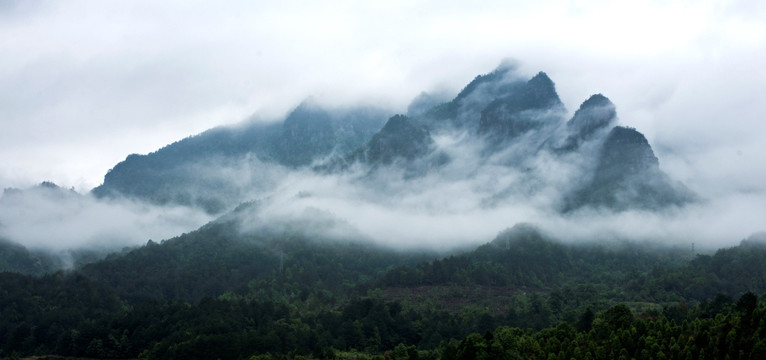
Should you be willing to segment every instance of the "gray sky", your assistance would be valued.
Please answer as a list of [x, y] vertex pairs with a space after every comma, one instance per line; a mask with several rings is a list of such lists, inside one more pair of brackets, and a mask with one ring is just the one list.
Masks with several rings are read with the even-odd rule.
[[309, 94], [326, 103], [374, 102], [404, 113], [408, 102], [422, 90], [446, 89], [456, 92], [478, 74], [489, 72], [505, 58], [516, 59], [530, 76], [543, 69], [556, 83], [558, 92], [571, 113], [592, 93], [603, 93], [616, 104], [621, 123], [643, 131], [658, 154], [663, 169], [702, 194], [763, 192], [766, 181], [766, 21], [766, 6], [757, 1], [651, 1], [631, 3], [599, 1], [486, 1], [471, 4], [447, 1], [326, 2], [78, 1], [56, 2], [0, 1], [0, 187], [23, 187], [46, 180], [84, 192], [99, 184], [107, 170], [131, 153], [146, 153], [216, 125], [236, 123], [254, 113], [265, 119], [280, 117]]

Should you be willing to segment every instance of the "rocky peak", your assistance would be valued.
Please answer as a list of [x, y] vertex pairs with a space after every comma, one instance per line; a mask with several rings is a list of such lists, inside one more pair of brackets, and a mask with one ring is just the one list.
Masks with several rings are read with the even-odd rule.
[[613, 103], [606, 97], [600, 94], [591, 95], [589, 99], [582, 103], [580, 107], [575, 113], [572, 119], [567, 122], [567, 127], [573, 136], [583, 140], [587, 139], [600, 129], [607, 128], [616, 122], [616, 109]]
[[309, 102], [304, 102], [291, 112], [285, 120], [279, 145], [281, 149], [282, 161], [289, 165], [299, 166], [310, 164], [314, 159], [328, 154], [334, 146], [334, 133], [330, 114], [320, 107]]
[[673, 182], [659, 167], [659, 162], [644, 135], [632, 128], [617, 126], [610, 131], [602, 145], [594, 175], [593, 180], [573, 196], [565, 207], [564, 212], [586, 205], [610, 208], [614, 210], [639, 209], [657, 210], [671, 205], [679, 206], [696, 200], [696, 195], [679, 183]]
[[562, 104], [555, 90], [555, 85], [545, 72], [540, 71], [538, 74], [528, 81], [520, 97], [522, 101], [521, 102], [530, 108], [546, 108], [556, 106]]
[[374, 135], [370, 141], [361, 149], [356, 152], [353, 156], [356, 160], [360, 160], [373, 164], [390, 164], [398, 159], [407, 159], [411, 160], [426, 154], [430, 151], [433, 141], [427, 129], [412, 122], [411, 119], [403, 115], [395, 115], [388, 120], [380, 132]]
[[515, 72], [515, 67], [509, 64], [502, 64], [492, 72], [488, 74], [476, 76], [456, 97], [453, 101], [457, 102], [475, 92], [480, 87], [484, 85], [501, 83], [509, 78], [511, 73]]
[[618, 126], [610, 131], [602, 147], [599, 164], [596, 170], [596, 177], [605, 180], [637, 174], [659, 169], [659, 162], [645, 136], [633, 128]]
[[555, 90], [555, 85], [544, 72], [540, 72], [526, 83], [518, 90], [508, 96], [497, 99], [492, 102], [481, 112], [478, 133], [497, 137], [501, 139], [513, 138], [534, 129], [538, 129], [551, 121], [558, 121], [558, 117], [544, 114], [551, 110], [555, 112], [563, 110], [563, 106]]

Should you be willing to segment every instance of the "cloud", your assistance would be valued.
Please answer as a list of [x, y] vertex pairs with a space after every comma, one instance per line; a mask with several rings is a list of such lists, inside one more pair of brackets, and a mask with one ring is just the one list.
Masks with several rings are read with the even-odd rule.
[[[604, 4], [595, 0], [566, 4], [555, 2], [488, 2], [470, 7], [448, 2], [390, 2], [385, 5], [299, 2], [268, 4], [236, 1], [216, 5], [192, 1], [160, 3], [145, 1], [97, 3], [74, 1], [64, 5], [53, 2], [6, 2], [2, 12], [0, 52], [0, 105], [4, 109], [0, 153], [4, 159], [0, 174], [36, 182], [47, 179], [85, 190], [98, 184], [105, 171], [130, 153], [147, 153], [173, 141], [221, 124], [237, 122], [254, 112], [277, 118], [309, 94], [337, 104], [359, 101], [383, 102], [404, 111], [409, 100], [424, 90], [447, 88], [456, 91], [476, 75], [492, 68], [499, 59], [511, 56], [524, 60], [523, 71], [530, 75], [545, 69], [558, 84], [564, 103], [572, 109], [590, 94], [603, 92], [619, 106], [624, 120], [648, 133], [650, 140], [665, 133], [663, 124], [690, 117], [686, 102], [673, 99], [675, 89], [696, 88], [695, 78], [706, 77], [705, 88], [726, 88], [726, 92], [692, 98], [695, 104], [707, 106], [706, 113], [725, 115], [715, 103], [763, 88], [764, 34], [763, 7], [739, 2], [646, 2], [639, 4]], [[662, 108], [678, 106], [669, 120]], [[745, 113], [756, 104], [744, 104]]]
[[[520, 58], [519, 72], [528, 76], [546, 70], [570, 112], [593, 93], [603, 93], [615, 103], [621, 122], [644, 132], [657, 153], [662, 169], [710, 201], [703, 208], [672, 216], [678, 226], [646, 214], [628, 213], [607, 219], [650, 237], [642, 222], [656, 225], [657, 236], [670, 227], [680, 239], [685, 230], [706, 238], [726, 236], [726, 228], [735, 239], [766, 226], [750, 214], [762, 212], [766, 168], [762, 160], [766, 89], [766, 7], [751, 1], [652, 1], [633, 4], [608, 4], [600, 1], [556, 2], [489, 1], [467, 7], [458, 2], [430, 1], [419, 2], [395, 1], [372, 5], [343, 2], [228, 2], [224, 4], [189, 1], [34, 2], [8, 1], [0, 3], [0, 160], [0, 187], [24, 187], [46, 179], [85, 192], [100, 183], [106, 171], [131, 153], [148, 153], [172, 142], [217, 125], [235, 123], [255, 113], [262, 119], [278, 118], [310, 94], [326, 103], [375, 102], [406, 112], [408, 102], [423, 91], [456, 93], [476, 75], [491, 70], [501, 58]], [[313, 196], [281, 203], [325, 208], [367, 232], [412, 244], [420, 234], [442, 233], [431, 242], [457, 243], [467, 238], [483, 240], [517, 221], [540, 221], [564, 228], [597, 228], [585, 214], [581, 221], [553, 217], [536, 206], [510, 202], [489, 210], [478, 205], [492, 193], [523, 183], [523, 174], [501, 171], [497, 165], [483, 164], [472, 179], [440, 183], [427, 176], [410, 192], [395, 182], [388, 186], [399, 195], [391, 199], [367, 190], [353, 177], [323, 178], [312, 175], [292, 179], [282, 187], [289, 192], [309, 191]], [[72, 222], [84, 226], [89, 215], [111, 225], [102, 214], [112, 214], [111, 218], [144, 219], [167, 212], [171, 218], [190, 210], [153, 208], [143, 209], [141, 204], [107, 204], [86, 198], [61, 205], [64, 210], [77, 204], [75, 216], [41, 200], [30, 200], [33, 218], [63, 233], [62, 243], [86, 243], [99, 237], [96, 231], [82, 235], [59, 219], [79, 219]], [[539, 158], [539, 170], [563, 175], [550, 184], [565, 184], [568, 179], [557, 165]], [[451, 154], [456, 164], [470, 162], [471, 146], [464, 144]], [[541, 189], [535, 203], [549, 203], [554, 185]], [[460, 169], [447, 167], [440, 175], [455, 178]], [[43, 243], [54, 235], [38, 234], [30, 243]], [[441, 141], [461, 142], [459, 135], [444, 135]], [[410, 237], [393, 224], [403, 224], [413, 230]], [[605, 219], [601, 230], [583, 233], [610, 232]], [[41, 230], [27, 221], [30, 233]], [[158, 237], [149, 232], [136, 238]], [[114, 229], [129, 228], [126, 221]], [[353, 199], [370, 197], [370, 203]], [[703, 233], [710, 226], [720, 230]]]
[[62, 251], [85, 248], [106, 251], [114, 251], [126, 246], [142, 245], [152, 238], [156, 241], [173, 237], [196, 228], [212, 219], [200, 210], [185, 207], [157, 206], [131, 200], [99, 200], [89, 195], [82, 195], [71, 190], [39, 186], [25, 190], [6, 190], [0, 200], [0, 236], [19, 243], [29, 248]]
[[[695, 243], [698, 249], [712, 250], [719, 247], [736, 245], [741, 239], [762, 230], [766, 226], [760, 216], [766, 208], [766, 192], [730, 193], [683, 207], [656, 211], [633, 210], [618, 212], [588, 208], [564, 216], [556, 210], [557, 203], [565, 190], [577, 187], [566, 174], [577, 171], [559, 162], [542, 157], [534, 161], [539, 167], [532, 176], [516, 169], [494, 164], [482, 164], [465, 173], [469, 168], [444, 169], [418, 178], [404, 180], [404, 169], [387, 169], [376, 174], [354, 173], [323, 175], [310, 172], [291, 173], [273, 192], [259, 198], [258, 206], [242, 215], [243, 230], [260, 232], [278, 225], [284, 231], [303, 231], [311, 236], [368, 239], [385, 246], [409, 249], [433, 249], [446, 250], [482, 244], [492, 239], [501, 231], [518, 223], [532, 223], [559, 239], [568, 242], [628, 240], [683, 247]], [[463, 178], [452, 175], [463, 172]], [[321, 221], [325, 227], [315, 226]], [[536, 176], [548, 176], [542, 180]]]

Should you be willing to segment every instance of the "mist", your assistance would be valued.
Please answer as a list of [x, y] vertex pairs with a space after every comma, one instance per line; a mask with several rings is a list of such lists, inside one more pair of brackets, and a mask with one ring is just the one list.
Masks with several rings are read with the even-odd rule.
[[[249, 118], [268, 122], [282, 117], [309, 95], [329, 107], [363, 103], [414, 116], [456, 95], [472, 78], [493, 68], [501, 58], [517, 57], [515, 78], [527, 79], [542, 70], [554, 80], [568, 119], [587, 96], [601, 92], [616, 104], [620, 125], [635, 127], [646, 136], [660, 162], [660, 169], [698, 195], [701, 201], [662, 211], [583, 209], [562, 215], [558, 210], [566, 195], [584, 184], [596, 150], [566, 157], [538, 151], [540, 139], [527, 138], [487, 158], [481, 155], [487, 146], [468, 135], [472, 129], [450, 129], [432, 133], [435, 149], [423, 164], [396, 164], [372, 173], [358, 166], [339, 174], [284, 169], [256, 156], [188, 164], [189, 174], [204, 174], [207, 183], [224, 184], [221, 192], [210, 195], [205, 184], [189, 183], [179, 196], [214, 197], [220, 209], [231, 210], [241, 202], [258, 201], [256, 218], [285, 223], [314, 216], [336, 218], [358, 236], [398, 247], [449, 247], [487, 242], [502, 230], [520, 222], [534, 223], [565, 241], [620, 238], [727, 246], [766, 227], [758, 215], [766, 213], [766, 167], [763, 137], [766, 108], [766, 42], [763, 5], [741, 2], [606, 4], [599, 2], [490, 2], [468, 7], [440, 2], [394, 2], [365, 6], [342, 2], [290, 4], [235, 2], [224, 5], [190, 1], [161, 4], [149, 1], [97, 3], [77, 1], [66, 4], [12, 1], [0, 3], [0, 109], [0, 188], [26, 188], [47, 179], [83, 195], [53, 200], [29, 191], [0, 199], [0, 235], [28, 246], [62, 249], [70, 246], [129, 245], [188, 232], [216, 217], [194, 207], [90, 196], [89, 191], [103, 181], [106, 172], [131, 153], [149, 153], [186, 136]], [[478, 120], [479, 114], [466, 106], [460, 120]], [[441, 155], [451, 159], [446, 165], [429, 168]]]
[[158, 206], [135, 200], [129, 200], [124, 198], [105, 200], [98, 199], [89, 194], [80, 194], [74, 191], [56, 187], [48, 182], [42, 185], [27, 189], [6, 189], [0, 199], [0, 237], [20, 244], [30, 249], [49, 251], [56, 254], [63, 254], [70, 250], [87, 249], [104, 253], [118, 251], [124, 247], [131, 247], [144, 244], [149, 240], [157, 241], [173, 237], [195, 229], [213, 219], [203, 211], [192, 207], [172, 206]]
[[[708, 177], [686, 183], [696, 193], [697, 201], [681, 206], [672, 206], [662, 209], [632, 209], [617, 211], [606, 208], [585, 207], [563, 214], [560, 209], [567, 196], [589, 181], [588, 175], [595, 166], [603, 132], [577, 152], [563, 155], [544, 147], [549, 140], [566, 136], [563, 120], [557, 126], [517, 138], [507, 147], [486, 157], [487, 139], [470, 135], [470, 130], [449, 127], [433, 132], [434, 148], [429, 156], [411, 163], [401, 161], [382, 167], [371, 168], [357, 163], [342, 173], [331, 174], [314, 172], [307, 168], [289, 173], [274, 190], [257, 197], [258, 206], [239, 215], [243, 231], [260, 231], [276, 224], [294, 230], [302, 224], [324, 222], [322, 230], [315, 226], [315, 234], [331, 232], [332, 236], [369, 239], [381, 245], [397, 248], [447, 250], [482, 244], [494, 238], [498, 233], [519, 223], [531, 223], [558, 240], [566, 242], [606, 242], [629, 241], [686, 247], [694, 243], [698, 249], [712, 249], [736, 245], [743, 239], [766, 228], [766, 224], [760, 216], [766, 209], [766, 192], [761, 188], [748, 187], [746, 193], [736, 186], [722, 186]], [[423, 170], [423, 164], [433, 164], [432, 157], [449, 157], [447, 164]], [[422, 170], [413, 173], [413, 166]]]
[[[519, 223], [530, 223], [563, 242], [586, 242], [635, 241], [713, 249], [737, 244], [741, 239], [766, 228], [760, 214], [766, 213], [766, 194], [758, 168], [733, 180], [727, 172], [743, 175], [721, 147], [703, 150], [699, 159], [689, 155], [690, 142], [672, 143], [665, 135], [655, 148], [661, 168], [698, 195], [698, 202], [656, 210], [627, 209], [623, 211], [589, 206], [569, 212], [561, 212], [567, 197], [590, 182], [607, 130], [598, 130], [573, 153], [558, 152], [571, 132], [567, 125], [579, 103], [523, 114], [545, 125], [499, 145], [489, 137], [476, 135], [480, 114], [501, 87], [527, 81], [520, 62], [506, 61], [501, 67], [511, 69], [498, 84], [482, 84], [461, 101], [455, 121], [431, 126], [432, 147], [425, 157], [409, 161], [400, 159], [390, 164], [372, 166], [354, 161], [343, 171], [317, 171], [321, 166], [346, 156], [351, 149], [335, 151], [309, 165], [290, 169], [256, 153], [233, 156], [216, 156], [181, 164], [172, 176], [178, 176], [175, 188], [165, 189], [174, 197], [192, 200], [183, 204], [160, 204], [119, 196], [98, 198], [90, 194], [48, 186], [6, 191], [0, 199], [0, 236], [33, 249], [61, 250], [87, 248], [109, 251], [169, 238], [194, 230], [220, 216], [236, 218], [243, 233], [267, 231], [276, 234], [299, 231], [310, 237], [367, 241], [399, 249], [422, 249], [447, 251], [487, 243], [500, 232]], [[409, 108], [414, 123], [425, 121], [418, 116], [454, 95], [440, 90], [433, 96], [418, 94]], [[748, 158], [758, 148], [742, 144], [739, 158]], [[247, 122], [225, 128], [236, 133], [248, 131]], [[622, 115], [617, 102], [617, 125], [632, 123]], [[199, 203], [216, 204], [217, 213], [203, 210]], [[566, 91], [566, 83], [557, 82], [556, 91]], [[230, 214], [240, 204], [253, 204]], [[333, 103], [319, 106], [339, 107]]]

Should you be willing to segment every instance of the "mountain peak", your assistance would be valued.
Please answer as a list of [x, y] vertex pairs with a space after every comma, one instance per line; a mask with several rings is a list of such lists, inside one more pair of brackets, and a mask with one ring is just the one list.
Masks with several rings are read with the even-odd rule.
[[[509, 81], [512, 73], [514, 73], [517, 67], [513, 63], [503, 62], [494, 70], [490, 73], [476, 76], [456, 97], [453, 101], [458, 101], [468, 96], [482, 86], [488, 84], [498, 84]], [[498, 88], [491, 92], [503, 91], [502, 88]]]
[[681, 184], [672, 182], [668, 176], [659, 169], [659, 162], [645, 136], [632, 127], [615, 126], [608, 134], [602, 146], [593, 180], [576, 194], [564, 211], [568, 211], [581, 206], [588, 205], [602, 206], [620, 211], [631, 208], [646, 209], [659, 209], [672, 205], [679, 206], [695, 200], [696, 196]]
[[488, 134], [502, 138], [513, 138], [534, 129], [538, 129], [552, 121], [558, 121], [556, 117], [544, 116], [542, 112], [546, 112], [550, 110], [562, 110], [563, 106], [555, 90], [555, 84], [544, 72], [540, 72], [528, 81], [517, 91], [513, 91], [510, 95], [494, 100], [482, 111], [479, 126], [479, 133]]
[[580, 108], [587, 108], [601, 106], [614, 106], [610, 99], [600, 93], [591, 95], [588, 99], [581, 104]]
[[527, 82], [527, 85], [524, 92], [524, 97], [527, 102], [543, 107], [549, 107], [562, 104], [556, 92], [554, 82], [550, 79], [546, 73], [541, 71]]
[[307, 99], [288, 115], [284, 122], [283, 127], [282, 137], [279, 143], [283, 162], [290, 165], [297, 166], [310, 164], [316, 157], [328, 154], [333, 148], [335, 139], [329, 113], [309, 99]]
[[408, 117], [404, 115], [398, 114], [391, 117], [385, 124], [381, 131], [391, 133], [395, 133], [403, 131], [408, 130], [411, 125]]
[[531, 84], [537, 86], [554, 87], [554, 83], [553, 82], [548, 75], [544, 71], [540, 71], [533, 77], [528, 81], [528, 84]]
[[601, 94], [595, 94], [581, 104], [580, 108], [576, 111], [572, 119], [567, 122], [567, 127], [573, 134], [571, 135], [580, 140], [584, 140], [590, 137], [596, 132], [601, 129], [607, 128], [616, 122], [616, 109], [614, 104], [606, 97]]
[[37, 185], [41, 188], [54, 189], [59, 189], [60, 187], [56, 184], [54, 182], [48, 181], [44, 181]]
[[644, 135], [635, 129], [629, 127], [617, 126], [611, 130], [604, 143], [601, 154], [600, 162], [597, 170], [603, 177], [611, 177], [617, 175], [633, 174], [656, 169], [659, 167], [659, 162], [647, 140]]
[[413, 159], [426, 154], [430, 151], [433, 141], [427, 129], [414, 123], [410, 118], [404, 115], [395, 115], [389, 119], [383, 127], [367, 144], [352, 155], [352, 158], [374, 164], [390, 164], [399, 159]]

